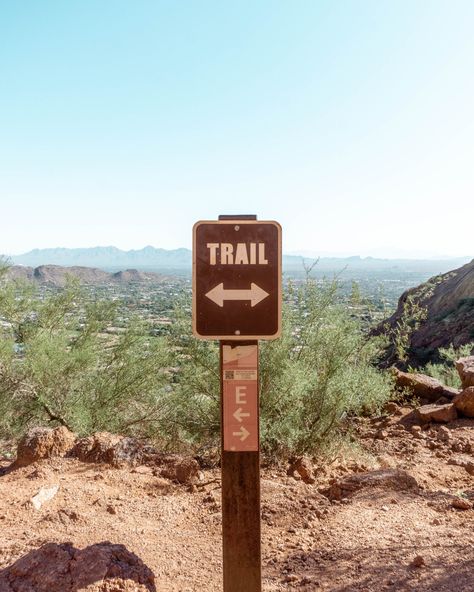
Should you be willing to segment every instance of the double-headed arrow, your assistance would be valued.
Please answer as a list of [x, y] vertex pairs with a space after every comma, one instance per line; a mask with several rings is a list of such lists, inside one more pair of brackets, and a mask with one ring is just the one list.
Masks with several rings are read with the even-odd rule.
[[222, 308], [225, 300], [244, 301], [250, 300], [251, 307], [253, 307], [270, 295], [255, 283], [251, 283], [250, 289], [229, 289], [225, 290], [222, 282], [206, 293], [206, 297]]

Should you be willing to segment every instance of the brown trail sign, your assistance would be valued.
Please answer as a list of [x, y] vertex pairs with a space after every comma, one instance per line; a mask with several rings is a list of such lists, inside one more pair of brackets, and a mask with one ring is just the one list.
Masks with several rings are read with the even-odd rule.
[[197, 337], [212, 339], [274, 339], [280, 335], [281, 327], [281, 226], [275, 222], [248, 220], [201, 221], [195, 224], [193, 235], [193, 332]]
[[258, 339], [275, 339], [281, 334], [281, 226], [275, 221], [257, 221], [255, 216], [221, 216], [218, 221], [202, 221], [195, 224], [193, 231], [193, 333], [199, 338], [220, 340], [222, 473], [223, 572], [224, 592], [261, 592], [260, 489], [258, 371]]

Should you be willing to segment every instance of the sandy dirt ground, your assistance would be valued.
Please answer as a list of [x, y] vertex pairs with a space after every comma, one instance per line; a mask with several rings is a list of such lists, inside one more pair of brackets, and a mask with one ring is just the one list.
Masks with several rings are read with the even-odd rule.
[[[354, 424], [362, 452], [350, 460], [338, 460], [325, 468], [314, 467], [315, 483], [307, 484], [286, 474], [286, 469], [262, 469], [262, 550], [263, 590], [270, 592], [295, 589], [338, 592], [361, 591], [447, 591], [466, 592], [474, 590], [474, 475], [474, 458], [474, 420], [457, 420], [447, 425], [433, 424], [420, 428], [407, 407], [388, 417]], [[183, 486], [154, 475], [148, 467], [113, 468], [104, 464], [86, 464], [74, 459], [54, 458], [8, 472], [9, 461], [5, 458], [0, 463], [0, 592], [37, 592], [34, 587], [25, 588], [11, 580], [12, 566], [47, 543], [70, 543], [76, 549], [86, 549], [103, 541], [123, 545], [155, 574], [154, 589], [165, 592], [214, 592], [222, 589], [220, 489], [219, 470], [204, 470], [196, 487]], [[55, 497], [35, 510], [30, 500], [43, 487], [60, 486]], [[402, 469], [417, 480], [419, 487], [407, 486], [403, 478], [395, 476], [391, 481], [375, 478], [394, 468]], [[121, 586], [96, 590], [135, 590]], [[63, 591], [82, 589], [74, 586]]]

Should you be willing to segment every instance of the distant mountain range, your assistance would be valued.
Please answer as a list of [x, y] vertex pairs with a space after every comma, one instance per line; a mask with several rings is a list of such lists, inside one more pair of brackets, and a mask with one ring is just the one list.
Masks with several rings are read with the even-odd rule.
[[88, 284], [93, 285], [143, 283], [156, 284], [164, 281], [167, 278], [159, 273], [139, 271], [135, 269], [129, 269], [112, 273], [97, 268], [82, 266], [72, 266], [44, 265], [34, 268], [29, 266], [19, 265], [13, 265], [7, 269], [7, 278], [14, 280], [25, 280], [35, 282], [39, 284], [59, 287], [65, 286], [69, 278], [73, 277], [79, 280], [81, 284]]
[[[142, 249], [125, 251], [112, 246], [108, 247], [35, 249], [27, 253], [10, 257], [11, 262], [17, 265], [36, 267], [44, 265], [79, 266], [93, 267], [109, 271], [115, 271], [133, 268], [139, 270], [155, 271], [167, 273], [189, 273], [192, 263], [192, 252], [184, 248], [169, 250], [147, 246]], [[417, 272], [432, 274], [442, 273], [467, 263], [470, 257], [438, 260], [418, 259], [382, 259], [354, 256], [352, 257], [324, 257], [318, 260], [315, 270], [317, 274], [328, 274], [342, 272], [346, 270], [357, 272], [394, 272], [401, 271], [406, 273]], [[310, 266], [316, 259], [293, 255], [283, 255], [283, 270], [288, 273], [302, 273], [305, 265]]]

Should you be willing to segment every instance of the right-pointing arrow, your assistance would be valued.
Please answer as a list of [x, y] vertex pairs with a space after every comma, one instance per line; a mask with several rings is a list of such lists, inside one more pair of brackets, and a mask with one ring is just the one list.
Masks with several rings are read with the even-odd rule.
[[246, 440], [250, 434], [250, 432], [243, 426], [241, 426], [239, 431], [237, 432], [233, 432], [233, 436], [238, 436], [242, 442]]
[[261, 288], [256, 284], [252, 282], [250, 289], [224, 289], [223, 283], [219, 284], [204, 295], [219, 306], [223, 308], [225, 300], [244, 301], [250, 300], [251, 307], [253, 307], [264, 299], [270, 295], [267, 292]]

